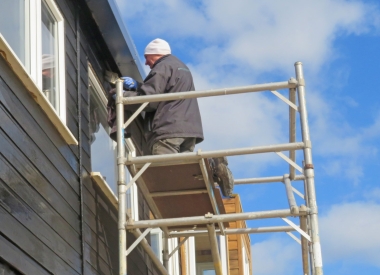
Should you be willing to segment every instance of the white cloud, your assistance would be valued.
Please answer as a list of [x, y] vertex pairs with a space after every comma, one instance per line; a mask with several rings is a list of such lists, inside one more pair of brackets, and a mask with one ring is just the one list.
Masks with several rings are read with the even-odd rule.
[[[380, 259], [380, 224], [380, 204], [371, 202], [354, 202], [334, 205], [324, 214], [319, 216], [319, 224], [321, 240], [323, 264], [325, 270], [328, 270], [329, 266], [343, 265], [350, 266], [359, 265], [372, 266], [376, 268], [380, 267], [379, 259]], [[281, 238], [277, 234], [275, 238], [271, 238], [251, 245], [253, 274], [260, 275], [264, 275], [299, 274], [302, 267], [300, 247], [297, 243], [290, 239]], [[378, 194], [379, 190], [376, 189], [372, 191]]]
[[[140, 38], [149, 41], [157, 37], [165, 38], [170, 42], [174, 54], [184, 55], [193, 73], [197, 90], [246, 85], [265, 82], [283, 81], [294, 75], [293, 62], [300, 60], [304, 63], [308, 87], [315, 87], [312, 91], [308, 91], [308, 105], [314, 154], [326, 158], [323, 170], [330, 176], [344, 176], [358, 182], [363, 175], [362, 158], [374, 157], [377, 153], [377, 148], [367, 141], [380, 135], [380, 119], [374, 119], [373, 125], [363, 127], [358, 132], [340, 113], [338, 104], [323, 95], [322, 91], [315, 88], [320, 81], [320, 72], [341, 55], [333, 45], [336, 38], [343, 35], [358, 35], [379, 30], [380, 24], [379, 8], [362, 1], [354, 0], [325, 0], [315, 1], [291, 0], [256, 1], [244, 0], [235, 1], [223, 0], [197, 1], [172, 0], [150, 1], [117, 0], [135, 39]], [[270, 97], [259, 95], [238, 95], [225, 97], [201, 99], [200, 103], [206, 139], [200, 146], [204, 149], [221, 149], [287, 142], [287, 114], [285, 104]], [[265, 156], [259, 161], [253, 161], [247, 168], [256, 173], [269, 164], [279, 163], [275, 156]], [[331, 85], [343, 87], [350, 75], [349, 67], [337, 73]], [[347, 95], [343, 100], [352, 108], [361, 108]], [[242, 157], [241, 162], [247, 163], [253, 159]], [[264, 77], [270, 72], [274, 78]], [[329, 88], [324, 84], [323, 89]]]
[[[376, 188], [366, 191], [364, 191], [364, 196], [367, 200], [372, 201], [376, 201], [380, 202], [380, 187], [376, 187]], [[378, 182], [375, 183], [378, 185], [379, 185], [379, 179]]]
[[[205, 2], [197, 1], [190, 2], [165, 0], [159, 1], [127, 1], [117, 0], [131, 26], [137, 27], [144, 36], [149, 36], [153, 39], [157, 36], [168, 39], [179, 48], [189, 52], [193, 46], [192, 58], [198, 64], [234, 64], [238, 63], [247, 65], [257, 72], [280, 70], [287, 72], [292, 71], [291, 66], [295, 61], [301, 60], [311, 69], [318, 70], [329, 58], [333, 58], [335, 53], [332, 44], [336, 35], [368, 32], [378, 19], [371, 6], [359, 1], [333, 0], [326, 0], [307, 2], [300, 0], [284, 1], [280, 0], [270, 1], [258, 1], [242, 0], [238, 1], [220, 0], [214, 0]], [[218, 57], [209, 53], [216, 50]]]
[[320, 217], [319, 223], [322, 247], [322, 251], [325, 264], [341, 261], [348, 263], [359, 263], [368, 264], [373, 266], [380, 267], [380, 236], [378, 232], [380, 232], [380, 204], [368, 202], [355, 202], [345, 204], [335, 205], [324, 215]]
[[300, 248], [299, 244], [294, 241], [289, 237], [289, 240], [285, 240], [284, 238], [275, 238], [256, 243], [251, 246], [252, 266], [253, 274], [258, 275], [281, 275], [300, 274], [300, 272], [296, 273], [293, 272], [302, 265], [300, 264], [301, 256]]

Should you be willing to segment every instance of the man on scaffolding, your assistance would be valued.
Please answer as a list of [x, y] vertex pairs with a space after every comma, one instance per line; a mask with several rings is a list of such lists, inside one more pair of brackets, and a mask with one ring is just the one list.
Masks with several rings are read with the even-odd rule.
[[[204, 140], [201, 118], [197, 100], [197, 98], [192, 99], [187, 99], [168, 101], [150, 103], [144, 110], [146, 112], [144, 121], [145, 127], [145, 133], [148, 145], [153, 155], [167, 154], [187, 152], [192, 152], [196, 144]], [[124, 90], [131, 90], [137, 92], [124, 94], [128, 96], [138, 96], [168, 93], [174, 93], [195, 90], [192, 74], [187, 66], [171, 53], [170, 45], [165, 41], [159, 38], [152, 41], [146, 46], [144, 54], [146, 60], [145, 64], [152, 69], [142, 84], [130, 77], [122, 77]]]

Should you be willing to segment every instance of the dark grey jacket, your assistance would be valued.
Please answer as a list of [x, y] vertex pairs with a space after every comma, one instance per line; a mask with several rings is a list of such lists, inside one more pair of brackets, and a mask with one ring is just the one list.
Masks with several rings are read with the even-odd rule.
[[[196, 144], [204, 140], [201, 118], [196, 97], [193, 99], [188, 99], [150, 103], [145, 109], [146, 113], [145, 120], [150, 126], [146, 132], [146, 136], [149, 148], [157, 141], [165, 138], [186, 137], [196, 137]], [[166, 55], [156, 61], [150, 72], [143, 83], [139, 83], [137, 93], [140, 95], [151, 95], [165, 93], [172, 93], [188, 91], [194, 91], [195, 89], [191, 73], [187, 66], [176, 57], [172, 55]]]

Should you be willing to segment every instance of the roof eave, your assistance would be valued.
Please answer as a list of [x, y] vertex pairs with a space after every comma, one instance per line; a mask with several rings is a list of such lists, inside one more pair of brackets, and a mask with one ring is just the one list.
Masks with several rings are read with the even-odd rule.
[[134, 43], [123, 21], [116, 3], [114, 0], [98, 0], [96, 1], [86, 0], [87, 4], [111, 53], [120, 71], [123, 76], [130, 76], [140, 81], [145, 78], [146, 75], [144, 70]]

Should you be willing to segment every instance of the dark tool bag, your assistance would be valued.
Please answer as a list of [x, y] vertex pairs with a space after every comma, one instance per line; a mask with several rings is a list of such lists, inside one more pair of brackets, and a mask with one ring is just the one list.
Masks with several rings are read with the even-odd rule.
[[216, 158], [212, 158], [208, 159], [211, 168], [213, 173], [213, 180], [218, 183], [219, 186], [222, 192], [223, 196], [228, 197], [232, 196], [234, 185], [234, 179], [232, 173], [228, 167], [228, 162], [226, 157], [220, 157]]

